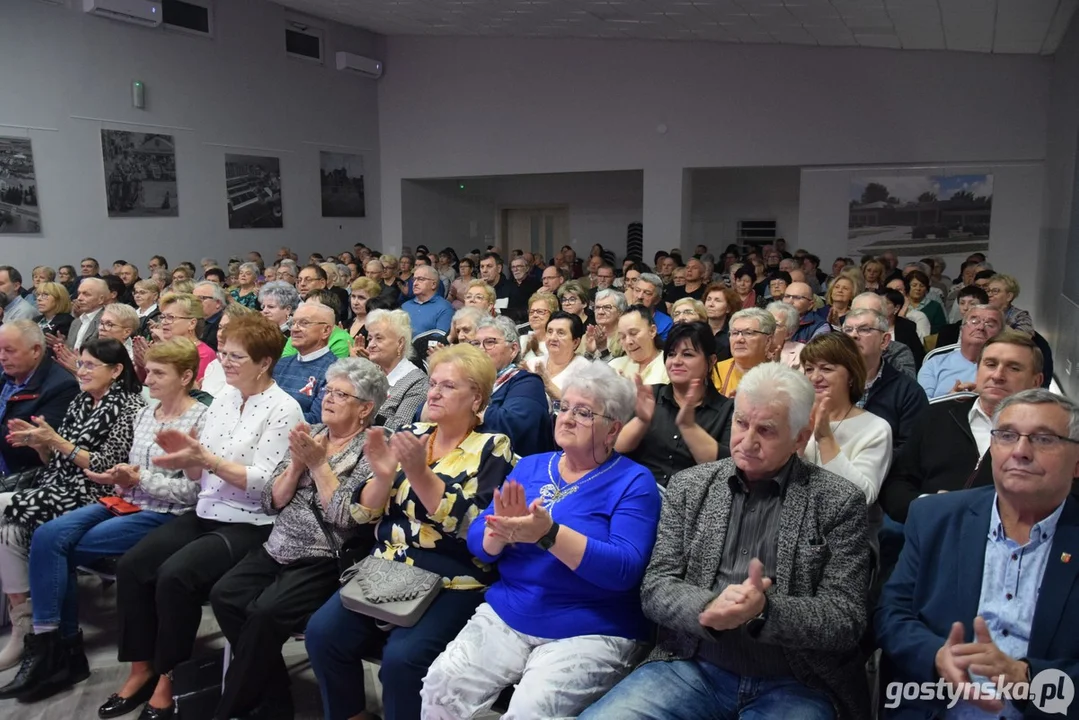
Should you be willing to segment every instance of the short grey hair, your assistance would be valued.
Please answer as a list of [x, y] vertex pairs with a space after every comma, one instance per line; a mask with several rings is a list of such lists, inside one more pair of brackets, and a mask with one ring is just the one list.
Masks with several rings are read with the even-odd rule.
[[484, 317], [476, 323], [476, 330], [491, 328], [497, 329], [503, 336], [506, 342], [511, 345], [518, 344], [518, 350], [510, 362], [515, 362], [519, 359], [520, 353], [520, 336], [515, 323], [509, 317], [501, 315], [493, 318], [489, 317]]
[[261, 304], [267, 300], [273, 300], [281, 307], [286, 307], [293, 311], [297, 309], [301, 301], [300, 294], [294, 286], [284, 281], [276, 280], [267, 283], [263, 285], [258, 294], [258, 299]]
[[343, 279], [348, 280], [351, 274], [351, 271], [348, 266], [342, 263], [336, 264], [336, 268], [339, 279]]
[[638, 279], [638, 282], [645, 282], [653, 286], [658, 291], [662, 291], [663, 285], [662, 279], [657, 275], [653, 273], [641, 273]]
[[979, 262], [975, 267], [975, 273], [985, 270], [993, 271], [994, 269], [991, 263], [987, 261]]
[[941, 256], [938, 255], [931, 258], [934, 262], [935, 268], [939, 268], [942, 273], [947, 267], [945, 259]]
[[229, 303], [230, 297], [222, 287], [216, 283], [204, 280], [199, 282], [195, 285], [195, 289], [203, 287], [210, 288], [212, 292], [213, 299], [218, 301], [221, 305], [223, 309]]
[[862, 309], [852, 310], [848, 312], [845, 318], [844, 323], [848, 320], [856, 320], [865, 317], [870, 318], [874, 327], [884, 333], [888, 332], [889, 328], [888, 320], [884, 314], [876, 310], [864, 308]]
[[998, 406], [993, 419], [994, 428], [998, 427], [1001, 415], [1008, 407], [1020, 404], [1047, 405], [1054, 405], [1063, 409], [1068, 415], [1068, 438], [1074, 441], [1079, 441], [1079, 405], [1070, 399], [1042, 388], [1036, 388], [1019, 392], [1004, 399]]
[[370, 265], [377, 264], [380, 269], [380, 272], [384, 270], [385, 268], [382, 262], [377, 258], [371, 258], [365, 263], [364, 267], [365, 271]]
[[451, 322], [455, 324], [460, 320], [471, 320], [478, 328], [480, 321], [489, 316], [484, 313], [476, 307], [466, 306], [457, 310], [452, 317]]
[[10, 320], [0, 325], [0, 329], [8, 329], [18, 334], [30, 347], [37, 346], [45, 348], [46, 343], [44, 333], [38, 323], [28, 319], [18, 319], [16, 320]]
[[361, 401], [373, 403], [373, 408], [369, 417], [373, 420], [378, 413], [387, 396], [389, 389], [389, 383], [386, 374], [373, 362], [364, 358], [345, 357], [337, 360], [326, 369], [325, 376], [327, 382], [339, 379], [347, 380], [352, 386], [356, 395]]
[[408, 356], [412, 341], [412, 330], [411, 319], [407, 312], [399, 309], [391, 310], [377, 309], [366, 315], [365, 326], [369, 329], [376, 325], [384, 325], [397, 337], [404, 340], [406, 349], [406, 356]]
[[294, 274], [298, 274], [298, 266], [296, 262], [290, 259], [284, 259], [278, 264], [278, 270], [287, 268]]
[[887, 315], [884, 296], [875, 292], [867, 291], [856, 296], [853, 300], [851, 305], [852, 307], [860, 300], [870, 300], [876, 305], [876, 311], [885, 316]]
[[136, 311], [133, 307], [123, 303], [112, 303], [103, 308], [102, 316], [107, 313], [113, 316], [121, 326], [125, 327], [133, 332], [137, 330], [140, 324], [140, 320]]
[[932, 271], [927, 264], [919, 261], [915, 262], [905, 264], [905, 268], [915, 267], [917, 269], [928, 276], [931, 276]]
[[207, 257], [203, 257], [200, 264], [204, 266], [208, 265], [211, 267], [219, 267], [219, 263], [215, 258]]
[[440, 279], [438, 271], [432, 265], [417, 265], [413, 271], [413, 275], [417, 275], [421, 274], [428, 275], [428, 279], [432, 279], [437, 281]]
[[[785, 271], [789, 271], [797, 269], [800, 269], [800, 265], [796, 259], [792, 258], [785, 258], [780, 261], [779, 269]], [[784, 267], [784, 264], [787, 264], [787, 267]]]
[[1004, 326], [1004, 314], [997, 308], [989, 304], [980, 304], [970, 307], [962, 323], [964, 326], [966, 323], [966, 318], [969, 318], [971, 312], [978, 310], [979, 311], [990, 311], [997, 315], [1000, 320], [1002, 327]]
[[257, 263], [253, 262], [244, 262], [239, 266], [239, 271], [247, 270], [253, 273], [257, 279], [261, 273], [261, 269]]
[[815, 399], [814, 388], [804, 373], [792, 369], [781, 363], [770, 362], [758, 365], [745, 374], [739, 383], [735, 397], [736, 409], [743, 406], [746, 401], [765, 405], [776, 404], [787, 408], [791, 435], [792, 439], [808, 426]]
[[615, 305], [620, 314], [625, 313], [629, 306], [624, 293], [614, 289], [609, 288], [601, 290], [596, 294], [595, 301], [597, 303], [601, 301], [610, 299]]
[[784, 302], [779, 301], [775, 301], [767, 304], [766, 311], [776, 317], [777, 313], [782, 317], [777, 319], [777, 325], [780, 321], [787, 328], [788, 336], [792, 336], [798, 329], [800, 322], [800, 315], [798, 311], [794, 306]]
[[728, 327], [732, 326], [734, 321], [742, 319], [753, 319], [758, 321], [759, 330], [770, 336], [774, 335], [776, 327], [776, 320], [769, 312], [760, 308], [752, 307], [738, 311], [731, 316]]
[[574, 372], [562, 387], [563, 398], [571, 389], [589, 397], [600, 406], [599, 412], [623, 424], [629, 421], [633, 415], [636, 401], [636, 390], [632, 381], [620, 375], [605, 362], [589, 362]]

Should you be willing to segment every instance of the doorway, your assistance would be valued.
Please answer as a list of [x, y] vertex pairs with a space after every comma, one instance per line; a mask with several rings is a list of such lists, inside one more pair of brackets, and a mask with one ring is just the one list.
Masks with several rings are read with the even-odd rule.
[[542, 254], [545, 260], [549, 261], [557, 250], [570, 242], [569, 221], [569, 210], [567, 206], [519, 208], [507, 208], [502, 210], [502, 228], [503, 248], [507, 254], [516, 249]]

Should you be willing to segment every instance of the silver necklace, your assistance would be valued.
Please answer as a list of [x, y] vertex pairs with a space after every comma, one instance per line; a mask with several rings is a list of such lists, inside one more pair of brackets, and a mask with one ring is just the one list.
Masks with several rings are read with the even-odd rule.
[[[833, 430], [833, 436], [854, 409], [853, 404], [847, 411]], [[814, 464], [820, 467], [820, 452], [819, 443], [817, 443], [814, 448]], [[840, 448], [840, 452], [842, 452], [842, 448]]]
[[564, 452], [551, 455], [548, 466], [549, 483], [541, 487], [540, 496], [543, 506], [549, 513], [553, 505], [564, 498], [577, 492], [580, 486], [606, 473], [616, 466], [620, 458], [612, 453], [612, 458], [602, 464], [589, 474], [579, 479], [567, 487], [562, 486], [555, 478], [553, 470], [556, 460], [564, 456]]

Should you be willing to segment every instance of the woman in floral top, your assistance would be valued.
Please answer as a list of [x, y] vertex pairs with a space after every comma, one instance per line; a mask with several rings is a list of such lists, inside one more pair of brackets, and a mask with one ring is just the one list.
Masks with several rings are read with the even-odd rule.
[[237, 278], [238, 286], [230, 291], [231, 297], [238, 303], [254, 310], [259, 311], [261, 307], [258, 300], [259, 290], [257, 283], [260, 272], [259, 266], [251, 261], [240, 265]]
[[457, 634], [483, 600], [482, 590], [494, 580], [494, 570], [475, 559], [467, 547], [468, 526], [490, 502], [494, 491], [504, 480], [515, 462], [507, 436], [475, 432], [478, 414], [487, 405], [496, 374], [488, 355], [470, 345], [456, 345], [438, 351], [429, 359], [430, 381], [426, 404], [431, 423], [404, 427], [388, 440], [383, 433], [371, 433], [364, 449], [374, 475], [354, 493], [351, 514], [358, 524], [372, 526], [375, 537], [374, 555], [388, 561], [403, 562], [442, 575], [444, 588], [414, 627], [381, 631], [372, 618], [347, 611], [336, 594], [310, 619], [306, 632], [307, 650], [321, 690], [325, 717], [334, 720], [364, 717], [365, 698], [360, 667], [363, 657], [384, 644], [380, 671], [386, 720], [400, 720], [420, 717], [420, 691], [428, 666]]

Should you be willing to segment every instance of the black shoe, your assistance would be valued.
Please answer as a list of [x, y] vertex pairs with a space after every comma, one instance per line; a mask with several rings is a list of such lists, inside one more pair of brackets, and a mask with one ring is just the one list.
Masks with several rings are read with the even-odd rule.
[[138, 717], [138, 720], [171, 720], [175, 714], [175, 705], [162, 709], [153, 707], [147, 703]]
[[88, 662], [85, 654], [81, 629], [74, 637], [61, 639], [57, 665], [53, 668], [49, 677], [18, 696], [19, 700], [25, 702], [38, 702], [87, 679], [90, 674]]
[[155, 691], [158, 681], [158, 675], [152, 677], [129, 698], [124, 698], [117, 694], [111, 695], [108, 699], [98, 710], [98, 717], [105, 719], [120, 717], [136, 710], [141, 705], [149, 701]]
[[53, 680], [55, 676], [66, 669], [66, 651], [60, 639], [58, 629], [47, 633], [26, 635], [20, 668], [14, 679], [0, 690], [0, 699], [22, 698], [33, 693]]

